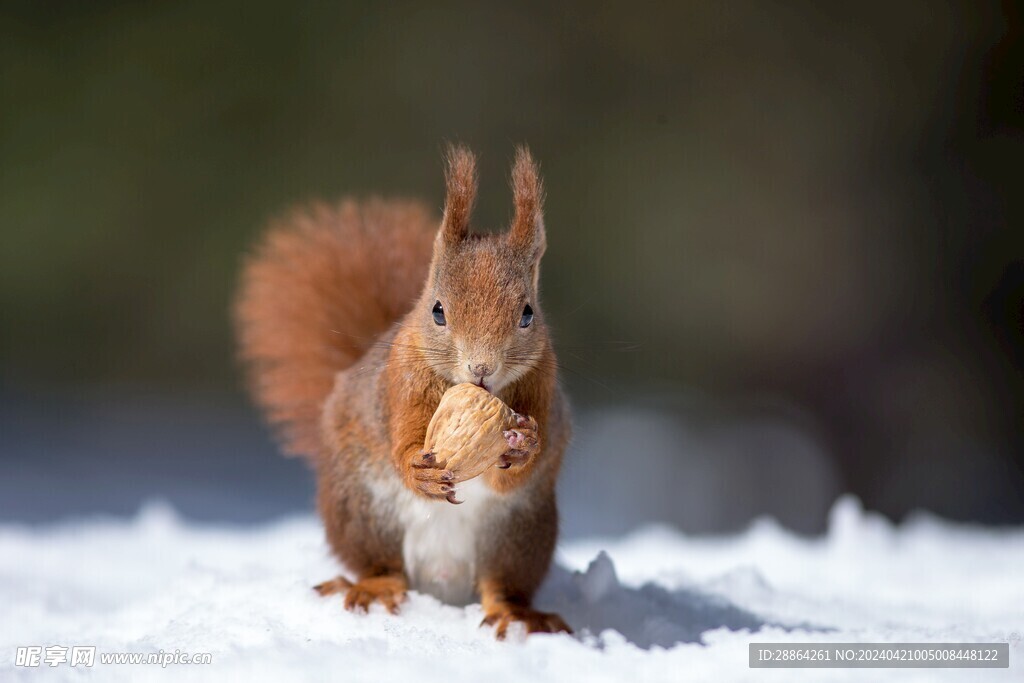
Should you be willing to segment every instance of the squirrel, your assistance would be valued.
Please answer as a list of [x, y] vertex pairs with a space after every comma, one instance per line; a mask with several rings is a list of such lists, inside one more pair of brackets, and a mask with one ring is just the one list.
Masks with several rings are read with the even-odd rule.
[[[447, 603], [465, 606], [479, 597], [485, 619], [500, 640], [517, 621], [529, 632], [572, 632], [559, 615], [534, 610], [531, 600], [549, 568], [557, 536], [556, 479], [571, 432], [569, 407], [557, 375], [558, 366], [538, 296], [540, 261], [546, 247], [542, 179], [527, 147], [517, 148], [511, 174], [515, 213], [506, 233], [482, 234], [469, 231], [477, 185], [476, 159], [466, 147], [450, 144], [446, 156], [446, 195], [440, 223], [419, 201], [375, 199], [311, 205], [272, 225], [260, 244], [245, 260], [235, 310], [239, 351], [255, 399], [278, 434], [285, 454], [309, 460], [317, 477], [317, 505], [331, 550], [356, 580], [339, 576], [314, 587], [322, 596], [343, 593], [346, 609], [366, 612], [374, 602], [396, 614], [409, 589], [428, 593]], [[427, 426], [447, 388], [466, 382], [477, 384], [503, 400], [516, 413], [517, 427], [503, 433], [510, 447], [495, 465], [477, 478], [460, 483], [423, 448]]]

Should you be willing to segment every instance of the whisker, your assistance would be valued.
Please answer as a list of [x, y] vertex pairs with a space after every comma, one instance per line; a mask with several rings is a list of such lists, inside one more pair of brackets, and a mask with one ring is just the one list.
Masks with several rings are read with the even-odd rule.
[[424, 352], [431, 352], [451, 356], [451, 351], [447, 349], [418, 345], [367, 337], [337, 330], [330, 330], [332, 333], [350, 337], [368, 343], [368, 348], [401, 348], [412, 349]]

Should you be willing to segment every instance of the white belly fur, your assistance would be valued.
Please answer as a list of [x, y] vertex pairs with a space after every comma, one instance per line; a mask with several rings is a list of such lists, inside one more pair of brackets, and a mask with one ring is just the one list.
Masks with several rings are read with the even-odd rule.
[[402, 485], [396, 476], [385, 475], [370, 486], [377, 506], [382, 510], [390, 507], [398, 523], [404, 528], [403, 558], [411, 589], [430, 594], [447, 604], [464, 605], [473, 601], [476, 589], [476, 541], [481, 533], [487, 533], [486, 527], [512, 505], [514, 496], [498, 495], [478, 478], [457, 485], [457, 497], [464, 502], [458, 506], [444, 501], [431, 501], [415, 494]]

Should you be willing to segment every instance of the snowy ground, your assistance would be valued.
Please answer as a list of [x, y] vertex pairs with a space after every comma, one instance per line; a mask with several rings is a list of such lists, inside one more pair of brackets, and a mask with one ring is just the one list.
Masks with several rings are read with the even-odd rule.
[[[864, 511], [848, 497], [833, 507], [827, 536], [816, 539], [797, 538], [766, 519], [735, 537], [689, 537], [664, 527], [648, 527], [620, 539], [573, 541], [560, 546], [558, 563], [540, 598], [540, 606], [560, 611], [578, 633], [498, 643], [482, 628], [479, 604], [457, 609], [414, 593], [398, 617], [375, 611], [368, 615], [346, 614], [337, 598], [319, 599], [309, 587], [336, 573], [315, 518], [294, 518], [257, 528], [188, 524], [163, 505], [149, 505], [133, 520], [95, 520], [44, 527], [0, 526], [0, 680], [187, 680], [502, 681], [801, 681], [860, 680], [927, 681], [1024, 680], [1024, 530], [997, 531], [954, 525], [921, 515], [898, 528]], [[793, 670], [748, 669], [747, 644], [752, 641], [1009, 641], [1010, 670]], [[17, 646], [98, 645], [98, 652], [211, 652], [211, 665], [95, 664], [90, 670], [63, 664], [33, 668], [14, 666]]]

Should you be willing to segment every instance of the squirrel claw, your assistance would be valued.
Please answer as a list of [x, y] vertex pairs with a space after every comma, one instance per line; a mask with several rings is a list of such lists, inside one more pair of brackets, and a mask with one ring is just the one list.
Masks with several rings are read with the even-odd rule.
[[532, 418], [516, 413], [515, 418], [518, 427], [503, 431], [502, 434], [508, 446], [508, 450], [500, 456], [497, 467], [501, 469], [508, 469], [514, 466], [519, 467], [523, 466], [538, 452], [540, 444], [537, 432], [537, 422]]
[[457, 505], [462, 503], [465, 501], [455, 499], [456, 492], [453, 490], [451, 490], [446, 497], [446, 499], [449, 503]]
[[527, 452], [519, 450], [510, 450], [500, 456], [497, 467], [500, 469], [508, 469], [515, 465], [524, 465], [529, 459], [529, 455]]
[[535, 419], [531, 417], [517, 413], [515, 413], [514, 418], [518, 427], [536, 430], [537, 428], [537, 423]]
[[417, 468], [428, 468], [436, 466], [436, 459], [433, 453], [427, 450], [421, 450], [420, 452], [421, 460], [412, 462], [412, 467]]
[[409, 470], [408, 484], [416, 492], [433, 500], [451, 500], [455, 493], [456, 473], [452, 471], [436, 467], [418, 467], [414, 466]]
[[520, 430], [512, 430], [504, 431], [503, 435], [511, 451], [528, 451], [536, 448], [538, 442], [536, 435], [525, 429]]

